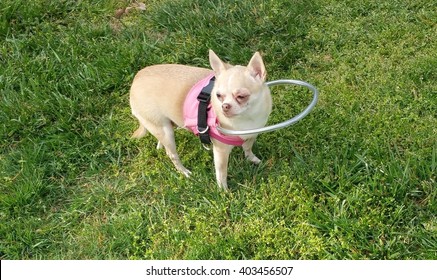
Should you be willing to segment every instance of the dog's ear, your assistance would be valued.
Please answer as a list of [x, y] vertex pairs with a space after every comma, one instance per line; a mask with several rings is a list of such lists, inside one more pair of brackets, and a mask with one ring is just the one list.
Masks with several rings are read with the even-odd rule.
[[248, 70], [251, 76], [252, 76], [256, 79], [260, 79], [265, 82], [266, 76], [266, 70], [261, 56], [259, 52], [256, 52], [251, 59], [247, 67]]
[[227, 65], [211, 50], [209, 50], [209, 59], [211, 68], [214, 70], [216, 76], [220, 75], [220, 73], [227, 69]]

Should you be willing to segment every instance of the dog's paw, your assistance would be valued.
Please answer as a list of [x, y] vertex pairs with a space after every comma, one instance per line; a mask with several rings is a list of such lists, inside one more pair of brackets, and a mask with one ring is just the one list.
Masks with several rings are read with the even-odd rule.
[[226, 181], [218, 181], [217, 184], [219, 188], [220, 189], [226, 192], [230, 190], [229, 189]]
[[248, 160], [253, 163], [257, 165], [261, 163], [261, 160], [257, 157], [254, 155], [250, 155], [252, 156], [247, 157]]
[[186, 178], [190, 178], [190, 177], [192, 173], [191, 171], [185, 168], [179, 170]]

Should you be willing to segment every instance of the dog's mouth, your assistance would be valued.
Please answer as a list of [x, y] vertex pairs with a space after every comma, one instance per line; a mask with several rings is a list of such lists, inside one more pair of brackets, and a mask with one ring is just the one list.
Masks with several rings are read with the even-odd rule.
[[231, 118], [236, 115], [235, 113], [231, 112], [227, 111], [229, 112], [226, 112], [222, 111], [224, 116], [228, 118]]

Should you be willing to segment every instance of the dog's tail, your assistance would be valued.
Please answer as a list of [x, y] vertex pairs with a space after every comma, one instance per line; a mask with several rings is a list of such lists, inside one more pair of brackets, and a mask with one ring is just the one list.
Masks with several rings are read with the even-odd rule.
[[135, 138], [137, 139], [141, 138], [147, 134], [147, 129], [141, 124], [140, 124], [137, 130], [132, 134], [131, 138]]

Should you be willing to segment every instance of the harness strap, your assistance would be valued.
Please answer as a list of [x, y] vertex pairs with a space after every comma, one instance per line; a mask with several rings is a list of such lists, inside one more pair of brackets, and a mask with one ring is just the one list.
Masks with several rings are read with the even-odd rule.
[[208, 106], [210, 102], [211, 94], [213, 87], [214, 87], [215, 77], [212, 77], [207, 86], [202, 89], [197, 98], [199, 102], [198, 111], [198, 116], [197, 129], [199, 133], [199, 137], [202, 144], [210, 144], [211, 142], [209, 132], [209, 127], [207, 123], [208, 113]]

